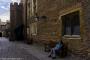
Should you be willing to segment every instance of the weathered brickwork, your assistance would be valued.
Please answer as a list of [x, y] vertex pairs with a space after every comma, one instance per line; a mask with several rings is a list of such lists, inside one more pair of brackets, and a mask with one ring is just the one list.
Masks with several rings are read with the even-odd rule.
[[[38, 27], [39, 29], [38, 32], [41, 32], [39, 34], [41, 35], [42, 33], [45, 33], [45, 34], [48, 33], [51, 36], [53, 35], [53, 37], [58, 35], [59, 36], [58, 39], [60, 39], [60, 34], [62, 33], [60, 32], [61, 28], [60, 28], [60, 21], [59, 22], [60, 10], [64, 10], [64, 8], [72, 7], [73, 5], [75, 5], [78, 0], [77, 1], [76, 0], [73, 0], [73, 1], [76, 1], [76, 2], [74, 2], [71, 4], [71, 1], [70, 2], [68, 2], [68, 4], [64, 4], [67, 3], [67, 2], [64, 1], [63, 0], [52, 0], [52, 1], [49, 0], [47, 2], [46, 0], [42, 0], [42, 1], [38, 0], [38, 13], [40, 16], [43, 16], [44, 15], [47, 16], [47, 22], [38, 23], [41, 25]], [[42, 31], [44, 30], [45, 32]], [[42, 29], [44, 29], [42, 30]], [[46, 35], [46, 36], [48, 36]], [[41, 19], [42, 20], [42, 19]], [[44, 24], [43, 23], [44, 23]], [[42, 24], [43, 24], [43, 25]]]
[[[90, 4], [89, 0], [67, 0], [69, 1], [65, 0], [37, 0], [37, 14], [40, 16], [46, 16], [47, 18], [46, 17], [45, 22], [43, 19], [39, 19], [40, 21], [38, 22], [37, 29], [37, 41], [41, 43], [41, 42], [46, 41], [52, 40], [54, 41], [63, 39], [62, 40], [66, 43], [67, 43], [70, 50], [73, 51], [73, 49], [76, 54], [76, 51], [79, 55], [78, 51], [83, 50], [84, 52], [82, 53], [86, 52], [87, 48], [89, 48], [90, 44], [89, 41], [90, 43], [90, 36], [89, 31], [90, 33], [89, 29], [90, 31], [89, 22], [90, 22], [89, 20], [89, 16], [90, 12], [89, 14], [90, 5], [89, 2]], [[70, 38], [64, 37], [62, 35], [62, 20], [60, 18], [61, 16], [66, 14], [69, 13], [79, 10], [80, 12], [80, 33], [81, 33], [79, 38], [73, 37], [68, 37]]]
[[88, 0], [85, 2], [87, 4], [84, 4], [84, 16], [86, 21], [85, 22], [86, 26], [85, 24], [86, 28], [85, 26], [86, 34], [85, 36], [87, 37], [85, 40], [85, 45], [87, 46], [88, 50], [87, 50], [89, 53], [88, 54], [90, 58], [90, 13], [89, 14], [90, 10], [90, 1]]
[[[54, 41], [59, 40], [63, 40], [64, 43], [66, 43], [70, 51], [71, 51], [76, 54], [81, 55], [88, 55], [86, 54], [90, 55], [89, 51], [90, 53], [90, 26], [89, 28], [90, 24], [89, 25], [90, 21], [90, 12], [89, 14], [90, 10], [90, 0], [29, 0], [26, 2], [24, 2], [28, 4], [25, 5], [24, 6], [25, 9], [24, 13], [25, 17], [24, 16], [25, 20], [24, 18], [25, 22], [26, 22], [30, 23], [29, 25], [30, 27], [30, 24], [32, 25], [34, 22], [37, 22], [37, 34], [32, 36], [31, 35], [31, 31], [29, 33], [30, 36], [28, 37], [31, 37], [36, 41], [40, 43], [46, 42], [51, 40]], [[76, 11], [77, 11], [81, 12], [79, 13], [80, 21], [80, 35], [79, 37], [71, 36], [68, 37], [62, 36], [62, 21], [61, 17], [64, 15], [74, 12]], [[44, 16], [44, 18], [40, 18], [43, 16]], [[27, 21], [27, 18], [31, 18], [29, 19]], [[31, 30], [31, 29], [29, 26], [29, 30]], [[26, 14], [26, 10], [28, 10], [27, 12]], [[37, 17], [37, 21], [33, 21], [36, 20]], [[29, 15], [30, 12], [30, 17]], [[27, 5], [27, 7], [25, 6]]]

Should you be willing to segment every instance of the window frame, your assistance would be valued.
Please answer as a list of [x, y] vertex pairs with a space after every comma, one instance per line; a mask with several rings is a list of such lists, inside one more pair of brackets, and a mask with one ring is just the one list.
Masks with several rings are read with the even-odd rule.
[[[80, 11], [74, 11], [74, 12], [66, 14], [66, 15], [61, 16], [62, 23], [63, 29], [62, 27], [63, 31], [62, 29], [63, 34], [61, 35], [80, 35]], [[77, 34], [74, 33], [77, 31], [74, 30], [78, 24], [79, 28], [79, 30]], [[78, 19], [74, 19], [77, 21], [73, 21], [73, 19], [76, 17], [78, 17]], [[69, 28], [69, 30], [67, 31], [67, 28]], [[68, 32], [69, 32], [70, 33], [66, 33]], [[72, 16], [73, 14], [73, 18]], [[71, 15], [71, 16], [70, 17], [70, 15]], [[67, 20], [66, 21], [66, 19], [67, 19]]]
[[[84, 28], [83, 25], [85, 24], [81, 24], [85, 22], [83, 19], [84, 19], [83, 16], [83, 14], [81, 4], [77, 4], [79, 5], [76, 5], [72, 7], [66, 8], [63, 10], [61, 10], [59, 14], [61, 14], [59, 16], [60, 24], [60, 28], [61, 26], [60, 31], [61, 32], [60, 36], [62, 37], [66, 36], [64, 37], [71, 37], [71, 38], [75, 37], [79, 38], [77, 37], [81, 38], [82, 36], [83, 38]], [[63, 35], [62, 28], [62, 21], [61, 16], [74, 12], [76, 11], [80, 11], [80, 16], [79, 14], [80, 18], [80, 35], [71, 35], [73, 36], [69, 35]], [[81, 29], [82, 27], [83, 29]], [[82, 20], [82, 21], [81, 22], [81, 20]]]

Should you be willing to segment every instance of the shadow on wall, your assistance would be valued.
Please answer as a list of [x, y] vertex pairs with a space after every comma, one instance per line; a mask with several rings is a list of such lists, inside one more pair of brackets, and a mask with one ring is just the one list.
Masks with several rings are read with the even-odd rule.
[[23, 34], [23, 30], [24, 26], [23, 25], [19, 25], [21, 26], [16, 27], [15, 31], [14, 31], [16, 39], [19, 40], [23, 40], [24, 39], [23, 36], [24, 38]]
[[2, 32], [0, 32], [0, 37], [2, 37]]

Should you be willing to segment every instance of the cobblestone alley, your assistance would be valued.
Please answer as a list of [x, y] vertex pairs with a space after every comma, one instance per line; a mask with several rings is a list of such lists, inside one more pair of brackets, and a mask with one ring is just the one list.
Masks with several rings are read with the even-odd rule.
[[21, 49], [18, 45], [18, 44], [11, 42], [7, 41], [9, 40], [5, 38], [0, 38], [0, 60], [39, 60], [33, 56], [31, 55], [33, 54], [28, 53], [26, 50], [21, 47]]

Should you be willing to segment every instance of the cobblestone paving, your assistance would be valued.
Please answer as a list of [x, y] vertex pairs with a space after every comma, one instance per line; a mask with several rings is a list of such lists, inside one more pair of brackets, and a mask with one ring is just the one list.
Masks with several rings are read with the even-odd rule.
[[[25, 44], [20, 42], [9, 42], [7, 38], [0, 38], [0, 60], [52, 60], [51, 58], [48, 58], [48, 53], [44, 52], [44, 50], [42, 46], [36, 44], [30, 45]], [[59, 58], [53, 60], [87, 60], [88, 59], [85, 59], [73, 56], [68, 56], [64, 58]]]
[[[32, 55], [36, 57], [40, 60], [52, 60], [54, 59], [48, 57], [48, 53], [46, 52], [44, 52], [44, 50], [43, 46], [35, 44], [31, 45], [22, 44], [22, 43], [15, 42], [13, 43], [18, 43], [18, 45], [19, 47], [24, 49], [31, 53]], [[57, 57], [56, 59], [53, 60], [55, 60], [85, 60], [87, 59], [78, 57], [74, 56], [70, 56], [72, 55], [68, 56], [64, 58]]]
[[39, 60], [31, 54], [29, 53], [23, 48], [18, 47], [18, 45], [8, 41], [6, 38], [0, 38], [0, 60]]

